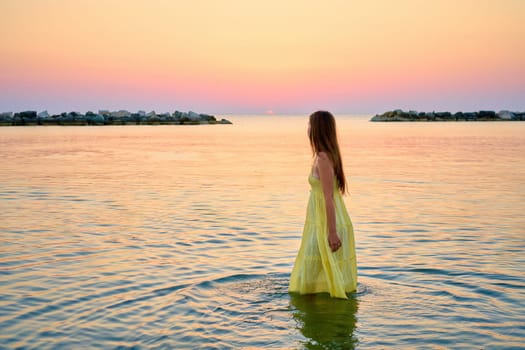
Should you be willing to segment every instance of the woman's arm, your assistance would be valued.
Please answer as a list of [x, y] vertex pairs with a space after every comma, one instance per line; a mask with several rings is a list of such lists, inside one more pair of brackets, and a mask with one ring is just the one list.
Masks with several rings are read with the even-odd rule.
[[337, 234], [336, 227], [335, 206], [333, 194], [334, 184], [334, 170], [328, 155], [324, 152], [319, 152], [318, 159], [318, 167], [320, 179], [321, 182], [325, 200], [326, 211], [328, 226], [328, 239], [330, 247], [334, 253], [341, 245], [340, 239]]

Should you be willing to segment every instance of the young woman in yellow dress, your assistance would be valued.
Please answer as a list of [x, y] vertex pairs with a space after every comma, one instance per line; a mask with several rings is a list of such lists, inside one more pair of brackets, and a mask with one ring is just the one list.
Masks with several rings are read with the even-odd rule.
[[312, 168], [308, 180], [311, 188], [307, 208], [301, 244], [292, 272], [290, 280], [289, 291], [304, 294], [328, 292], [331, 297], [348, 299], [347, 293], [355, 291], [357, 286], [357, 271], [354, 236], [352, 223], [345, 206], [342, 195], [348, 192], [337, 137], [335, 119], [332, 114], [326, 111], [317, 111], [309, 116], [308, 134], [314, 159]]

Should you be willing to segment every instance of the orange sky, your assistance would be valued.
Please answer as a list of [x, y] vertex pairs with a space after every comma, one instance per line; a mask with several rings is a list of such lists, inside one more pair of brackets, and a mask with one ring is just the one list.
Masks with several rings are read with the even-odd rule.
[[189, 109], [210, 113], [262, 113], [270, 109], [277, 113], [305, 113], [314, 109], [325, 108], [340, 113], [376, 113], [395, 108], [430, 110], [525, 109], [525, 0], [445, 0], [321, 1], [173, 0], [0, 0], [0, 112], [33, 109], [54, 112], [73, 110], [82, 111], [103, 109], [154, 110], [160, 112]]

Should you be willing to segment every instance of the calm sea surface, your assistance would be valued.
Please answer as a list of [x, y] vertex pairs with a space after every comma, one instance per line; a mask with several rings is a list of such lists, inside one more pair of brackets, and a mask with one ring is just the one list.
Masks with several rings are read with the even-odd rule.
[[234, 349], [238, 348], [377, 349], [385, 348], [476, 349], [521, 348], [525, 343], [525, 122], [370, 123], [367, 116], [339, 116], [337, 120], [344, 165], [352, 193], [344, 198], [355, 229], [359, 276], [358, 289], [346, 302], [321, 295], [301, 297], [287, 294], [289, 276], [300, 242], [309, 189], [307, 179], [311, 163], [306, 116], [297, 117], [231, 116], [233, 125], [172, 126], [8, 127], [0, 129], [0, 348], [70, 349], [87, 348]]

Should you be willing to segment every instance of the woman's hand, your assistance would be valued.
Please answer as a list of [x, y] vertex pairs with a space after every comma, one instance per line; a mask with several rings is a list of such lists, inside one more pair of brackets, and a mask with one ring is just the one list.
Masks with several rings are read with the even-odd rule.
[[329, 233], [328, 238], [328, 242], [332, 252], [336, 252], [341, 246], [341, 241], [338, 235], [334, 232], [335, 233]]

